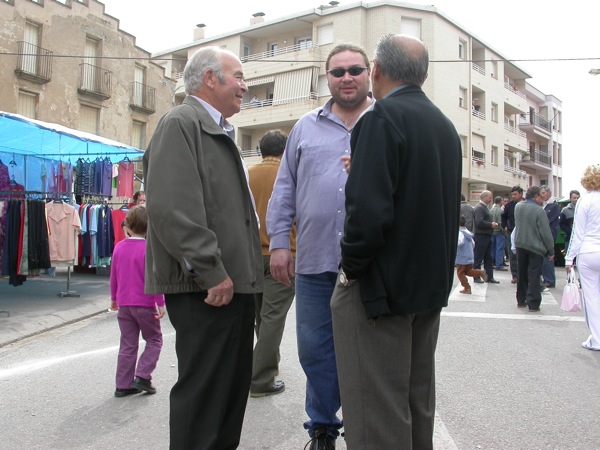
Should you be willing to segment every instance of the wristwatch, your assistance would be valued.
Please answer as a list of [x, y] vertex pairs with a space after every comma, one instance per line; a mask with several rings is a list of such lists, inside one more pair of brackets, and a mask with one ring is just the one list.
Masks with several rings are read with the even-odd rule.
[[339, 281], [340, 285], [347, 287], [348, 287], [355, 283], [356, 280], [352, 280], [348, 279], [348, 278], [342, 268], [339, 274]]

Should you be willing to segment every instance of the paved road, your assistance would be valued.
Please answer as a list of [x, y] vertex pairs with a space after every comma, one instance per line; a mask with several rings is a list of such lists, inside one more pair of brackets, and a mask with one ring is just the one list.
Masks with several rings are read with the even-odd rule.
[[[581, 313], [563, 313], [556, 302], [560, 288], [544, 296], [541, 313], [530, 313], [517, 308], [508, 273], [497, 273], [500, 285], [477, 285], [472, 296], [462, 296], [455, 291], [443, 316], [437, 355], [437, 412], [435, 446], [437, 450], [472, 449], [600, 449], [600, 428], [596, 419], [600, 402], [600, 354], [579, 347], [588, 334]], [[115, 313], [105, 313], [0, 348], [0, 422], [2, 429], [1, 449], [166, 449], [168, 445], [168, 391], [176, 378], [173, 329], [167, 320], [163, 321], [164, 349], [154, 377], [159, 393], [153, 396], [143, 395], [119, 399], [113, 397], [118, 338]], [[249, 399], [241, 446], [245, 450], [272, 449], [303, 449], [307, 438], [301, 427], [303, 420], [304, 378], [296, 357], [294, 313], [291, 309], [282, 347], [281, 375], [288, 389], [281, 395], [259, 399]], [[337, 449], [345, 449], [341, 439]]]

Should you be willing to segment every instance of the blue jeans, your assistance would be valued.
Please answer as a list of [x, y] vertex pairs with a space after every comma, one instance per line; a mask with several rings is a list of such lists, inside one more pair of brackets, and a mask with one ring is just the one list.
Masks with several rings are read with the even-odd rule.
[[550, 284], [555, 285], [556, 281], [554, 261], [549, 259], [548, 257], [544, 257], [542, 265], [542, 272], [543, 280], [545, 284]]
[[303, 424], [312, 438], [316, 428], [326, 428], [329, 435], [333, 437], [338, 437], [342, 423], [336, 415], [341, 406], [334, 347], [331, 309], [330, 302], [338, 274], [331, 271], [319, 274], [311, 275], [296, 274], [296, 312], [298, 352], [301, 365], [307, 378], [306, 389], [305, 410], [310, 419]]
[[505, 243], [506, 242], [505, 235], [501, 233], [494, 233], [492, 236], [492, 251], [494, 263], [494, 268], [499, 269], [503, 268], [504, 259]]

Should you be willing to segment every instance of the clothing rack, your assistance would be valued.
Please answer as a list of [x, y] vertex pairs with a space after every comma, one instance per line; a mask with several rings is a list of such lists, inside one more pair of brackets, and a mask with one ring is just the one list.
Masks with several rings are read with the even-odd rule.
[[70, 290], [70, 283], [71, 267], [70, 265], [67, 269], [67, 289], [68, 290], [59, 292], [57, 295], [62, 298], [67, 297], [80, 297], [80, 294], [79, 294], [75, 291]]

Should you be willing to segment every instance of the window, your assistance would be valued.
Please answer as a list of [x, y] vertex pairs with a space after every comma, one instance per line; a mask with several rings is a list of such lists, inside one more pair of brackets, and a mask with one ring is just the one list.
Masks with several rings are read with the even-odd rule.
[[467, 50], [466, 46], [467, 44], [465, 40], [459, 39], [459, 58], [464, 60], [467, 59]]
[[23, 49], [25, 54], [21, 55], [22, 61], [22, 67], [24, 72], [32, 74], [38, 74], [38, 62], [39, 56], [38, 56], [41, 37], [41, 27], [39, 24], [26, 20], [24, 32], [24, 40], [25, 44]]
[[134, 121], [133, 120], [132, 124], [131, 145], [139, 149], [144, 149], [145, 145], [145, 134], [146, 124], [142, 122]]
[[401, 17], [400, 32], [402, 34], [404, 34], [421, 39], [421, 20], [413, 18], [405, 17]]
[[492, 66], [491, 77], [498, 79], [498, 63], [496, 60], [492, 60], [491, 63]]
[[242, 150], [244, 151], [248, 150], [252, 150], [252, 145], [251, 143], [252, 137], [251, 135], [243, 134], [242, 135]]
[[276, 54], [278, 48], [278, 44], [276, 43], [269, 43], [267, 47], [269, 57], [270, 56], [272, 56]]
[[333, 24], [326, 24], [328, 25], [319, 26], [317, 33], [317, 39], [318, 43], [322, 45], [325, 44], [329, 44], [334, 42], [334, 31]]
[[133, 96], [134, 104], [138, 106], [144, 106], [144, 97], [145, 75], [145, 68], [137, 64], [135, 66], [134, 79], [133, 92]]
[[498, 147], [496, 146], [491, 146], [491, 164], [494, 165], [498, 165]]
[[14, 5], [14, 0], [2, 0], [2, 1], [11, 5]]
[[42, 5], [43, 5], [43, 0], [30, 0], [31, 2], [36, 3]]
[[299, 49], [306, 49], [312, 47], [312, 37], [303, 37], [299, 38], [296, 38], [296, 45], [297, 45]]
[[79, 130], [97, 135], [98, 129], [99, 113], [99, 109], [90, 106], [80, 105], [79, 124]]
[[70, 1], [71, 0], [55, 0], [55, 1], [64, 5], [69, 5]]
[[36, 110], [38, 102], [38, 96], [39, 95], [23, 91], [19, 91], [18, 99], [17, 112], [18, 114], [34, 119], [36, 118]]
[[459, 87], [459, 106], [466, 109], [467, 107], [466, 99], [467, 97], [467, 89], [462, 87]]
[[330, 96], [331, 94], [329, 89], [326, 75], [320, 75], [318, 81], [318, 96], [321, 97]]
[[491, 120], [495, 122], [498, 122], [498, 104], [492, 102], [491, 107]]

